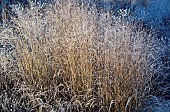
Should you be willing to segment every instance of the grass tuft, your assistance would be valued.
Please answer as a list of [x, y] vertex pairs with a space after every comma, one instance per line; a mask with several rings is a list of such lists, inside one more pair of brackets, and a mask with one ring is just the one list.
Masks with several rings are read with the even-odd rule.
[[[11, 42], [14, 47], [14, 59], [11, 64], [12, 67], [2, 74], [1, 83], [8, 87], [2, 87], [0, 106], [1, 110], [7, 111], [12, 109], [12, 111], [37, 111], [41, 112], [50, 111], [59, 111], [63, 112], [74, 111], [89, 111], [94, 112], [98, 111], [111, 112], [141, 111], [143, 105], [145, 100], [150, 93], [152, 73], [147, 59], [150, 47], [152, 47], [152, 35], [141, 28], [136, 29], [136, 24], [125, 21], [122, 17], [116, 17], [106, 12], [98, 12], [94, 5], [89, 10], [89, 7], [85, 5], [80, 5], [74, 1], [57, 1], [53, 4], [50, 4], [46, 6], [32, 5], [28, 8], [16, 7], [13, 10], [17, 17], [11, 17], [12, 23], [8, 25], [7, 29], [14, 33], [4, 35], [7, 39], [12, 38]], [[8, 81], [12, 81], [16, 76], [16, 78], [13, 82], [8, 84]], [[10, 91], [6, 89], [10, 87]]]

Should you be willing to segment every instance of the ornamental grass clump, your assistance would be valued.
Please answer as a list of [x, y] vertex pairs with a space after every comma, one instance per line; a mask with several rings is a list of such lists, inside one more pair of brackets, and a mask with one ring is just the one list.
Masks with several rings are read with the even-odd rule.
[[[2, 99], [1, 104], [2, 110], [7, 110], [11, 109], [14, 111], [20, 110], [33, 111], [59, 111], [63, 112], [74, 111], [89, 111], [94, 112], [98, 111], [111, 112], [140, 111], [143, 107], [146, 96], [148, 96], [152, 87], [151, 83], [152, 73], [148, 63], [147, 56], [149, 52], [149, 49], [153, 43], [152, 35], [141, 28], [136, 29], [135, 24], [124, 20], [122, 17], [116, 17], [107, 12], [98, 12], [95, 6], [89, 7], [85, 4], [78, 4], [78, 2], [65, 0], [63, 1], [57, 1], [51, 4], [41, 6], [30, 3], [30, 8], [15, 7], [13, 10], [16, 16], [11, 16], [11, 23], [7, 27], [8, 31], [13, 32], [6, 36], [6, 38], [10, 37], [12, 39], [12, 43], [15, 47], [14, 54], [13, 66], [15, 66], [15, 71], [17, 71], [14, 75], [10, 75], [11, 78], [16, 77], [19, 79], [13, 84], [12, 97], [5, 96], [6, 92], [1, 94]], [[9, 102], [4, 102], [7, 98]], [[7, 71], [13, 71], [12, 68]], [[4, 80], [0, 81], [5, 83]], [[4, 89], [3, 91], [8, 91]]]

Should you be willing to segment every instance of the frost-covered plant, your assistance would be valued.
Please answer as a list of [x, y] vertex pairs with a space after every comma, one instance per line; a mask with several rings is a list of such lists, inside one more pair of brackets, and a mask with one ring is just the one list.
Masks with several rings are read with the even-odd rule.
[[[67, 0], [62, 1], [58, 0], [53, 3], [46, 6], [41, 6], [34, 4], [25, 9], [20, 6], [12, 11], [18, 16], [11, 18], [12, 23], [8, 25], [7, 29], [14, 33], [5, 35], [7, 37], [12, 36], [12, 43], [15, 47], [14, 54], [15, 58], [12, 64], [15, 69], [12, 68], [8, 69], [6, 76], [10, 75], [10, 71], [14, 71], [10, 78], [16, 77], [18, 80], [14, 81], [11, 92], [8, 92], [8, 89], [3, 88], [4, 92], [0, 94], [2, 99], [0, 103], [3, 110], [24, 111], [95, 111], [123, 111], [140, 111], [144, 103], [152, 88], [151, 77], [152, 79], [152, 72], [149, 66], [148, 59], [149, 49], [152, 48], [153, 42], [152, 35], [141, 28], [136, 29], [135, 24], [126, 22], [119, 17], [111, 17], [109, 13], [99, 13], [95, 7], [90, 8], [84, 4], [79, 6], [78, 2]], [[6, 83], [3, 78], [1, 82]]]
[[130, 9], [121, 9], [117, 12], [119, 12], [121, 16], [129, 16], [130, 12]]

